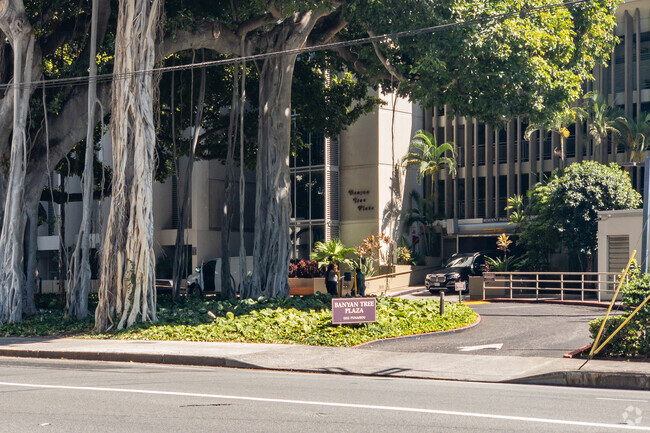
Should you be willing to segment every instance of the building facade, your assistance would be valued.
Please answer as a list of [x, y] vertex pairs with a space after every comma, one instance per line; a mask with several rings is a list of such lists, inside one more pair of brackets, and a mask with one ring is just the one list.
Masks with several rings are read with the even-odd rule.
[[384, 233], [398, 240], [401, 232], [400, 215], [408, 201], [404, 199], [413, 188], [421, 191], [422, 186], [416, 184], [414, 171], [405, 169], [401, 163], [402, 157], [407, 153], [411, 139], [417, 130], [424, 128], [424, 111], [416, 104], [394, 95], [379, 92], [379, 96], [385, 103], [362, 117], [336, 138], [325, 137], [321, 134], [306, 134], [302, 137], [311, 144], [308, 148], [304, 148], [291, 158], [292, 206], [291, 223], [292, 259], [308, 259], [315, 242], [338, 238], [348, 247], [359, 245], [367, 236]]
[[[445, 251], [487, 249], [494, 249], [494, 237], [497, 232], [508, 231], [506, 206], [508, 197], [518, 194], [524, 195], [534, 184], [542, 180], [561, 165], [559, 134], [540, 131], [533, 133], [529, 140], [524, 139], [524, 133], [528, 125], [520, 119], [513, 119], [502, 129], [496, 130], [476, 119], [453, 115], [452, 106], [432, 109], [426, 116], [431, 119], [430, 129], [439, 142], [454, 142], [458, 151], [458, 163], [457, 178], [452, 178], [443, 170], [434, 181], [434, 191], [426, 191], [435, 202], [435, 211], [448, 218], [443, 234]], [[616, 13], [618, 25], [616, 31], [620, 41], [613, 51], [608, 67], [598, 66], [594, 72], [594, 81], [586, 84], [586, 91], [595, 90], [607, 96], [609, 104], [619, 106], [629, 115], [637, 117], [643, 112], [650, 112], [650, 2], [646, 0], [622, 2]], [[625, 147], [615, 144], [610, 136], [597, 150], [587, 135], [587, 126], [583, 123], [570, 126], [570, 134], [565, 147], [565, 165], [588, 159], [606, 163], [627, 163]], [[630, 167], [630, 175], [636, 188], [642, 192], [643, 168]]]

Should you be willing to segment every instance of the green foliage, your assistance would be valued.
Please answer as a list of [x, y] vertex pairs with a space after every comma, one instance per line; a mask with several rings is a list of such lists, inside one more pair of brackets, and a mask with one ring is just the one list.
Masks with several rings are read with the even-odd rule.
[[[603, 349], [597, 356], [627, 357], [636, 356], [639, 352], [639, 340], [637, 337], [637, 333], [629, 324], [617, 333], [611, 341]], [[625, 319], [625, 316], [610, 316], [603, 331], [599, 344], [602, 344]], [[596, 337], [604, 319], [604, 317], [589, 322], [589, 329], [592, 339]]]
[[417, 178], [420, 183], [426, 176], [432, 176], [442, 169], [447, 168], [452, 176], [455, 176], [456, 168], [456, 156], [453, 143], [443, 143], [438, 145], [434, 136], [428, 131], [421, 130], [416, 132], [415, 136], [411, 142], [409, 151], [403, 158], [403, 163], [407, 166], [413, 166], [417, 167]]
[[611, 107], [607, 102], [606, 98], [596, 91], [586, 93], [583, 97], [582, 109], [584, 113], [583, 119], [588, 120], [588, 133], [592, 138], [596, 148], [599, 148], [603, 140], [609, 132], [613, 130], [613, 124], [614, 120], [622, 115], [622, 111], [617, 107]]
[[[381, 46], [390, 61], [407, 78], [398, 86], [401, 93], [410, 95], [424, 106], [451, 106], [461, 115], [479, 118], [495, 126], [510, 118], [520, 115], [528, 116], [530, 123], [543, 123], [563, 113], [568, 101], [578, 100], [582, 93], [582, 83], [592, 78], [593, 67], [598, 63], [605, 65], [616, 39], [613, 33], [615, 25], [614, 11], [619, 1], [598, 0], [565, 7], [557, 7], [533, 11], [529, 9], [556, 3], [550, 0], [478, 2], [467, 0], [444, 0], [432, 2], [400, 2], [396, 0], [359, 2], [365, 6], [354, 9], [376, 33], [395, 31], [390, 27], [442, 25], [471, 20], [484, 20], [434, 33], [430, 36], [399, 38], [400, 49], [390, 47], [396, 43], [392, 40]], [[486, 17], [518, 11], [506, 19], [485, 19]], [[397, 19], [386, 19], [388, 4], [397, 11], [390, 16]]]
[[408, 246], [402, 245], [403, 246], [398, 246], [396, 250], [397, 260], [398, 264], [403, 265], [409, 265], [413, 264], [413, 260], [411, 251]]
[[[646, 303], [602, 350], [599, 355], [622, 357], [637, 357], [650, 355], [650, 307]], [[628, 275], [628, 282], [622, 286], [622, 302], [625, 314], [608, 318], [600, 340], [599, 345], [603, 343], [625, 319], [629, 317], [632, 311], [650, 295], [650, 275], [640, 273], [639, 269], [632, 269]], [[600, 318], [590, 322], [590, 331], [594, 341], [604, 318]]]
[[326, 242], [321, 242], [319, 241], [314, 244], [314, 251], [310, 254], [310, 259], [318, 261], [319, 266], [326, 266], [332, 263], [342, 264], [347, 266], [350, 270], [354, 268], [354, 261], [348, 257], [356, 252], [354, 248], [346, 248], [339, 239], [332, 239]]
[[526, 219], [518, 244], [525, 246], [529, 265], [535, 268], [543, 267], [545, 260], [551, 252], [557, 251], [563, 246], [570, 253], [576, 255], [585, 268], [590, 268], [590, 264], [597, 247], [598, 211], [637, 208], [641, 203], [641, 196], [632, 188], [629, 176], [615, 164], [607, 166], [592, 161], [571, 164], [564, 172], [558, 172], [546, 182], [535, 185], [529, 192], [530, 203], [527, 212], [531, 217]]
[[[186, 298], [183, 305], [174, 304], [169, 297], [159, 296], [158, 323], [140, 323], [126, 330], [98, 335], [93, 332], [92, 318], [82, 322], [63, 319], [63, 310], [58, 307], [28, 319], [24, 323], [0, 326], [0, 336], [45, 336], [72, 335], [87, 337], [151, 340], [214, 341], [227, 341], [273, 343], [288, 343], [333, 346], [351, 346], [377, 339], [454, 329], [471, 324], [478, 318], [468, 306], [460, 304], [446, 304], [445, 315], [439, 316], [439, 303], [433, 300], [413, 301], [394, 298], [377, 298], [377, 323], [337, 326], [331, 324], [331, 298], [328, 294], [290, 298], [233, 300], [201, 299]], [[213, 312], [217, 319], [210, 319], [208, 311]]]
[[509, 224], [513, 224], [516, 225], [516, 232], [519, 232], [525, 220], [525, 216], [524, 209], [525, 207], [523, 197], [522, 195], [517, 194], [511, 197], [508, 197], [507, 201], [507, 205], [504, 210], [509, 211]]
[[[421, 198], [417, 191], [413, 190], [409, 195], [411, 206], [404, 213], [403, 219], [404, 223], [404, 230], [408, 233], [414, 224], [418, 226], [422, 236], [422, 238], [418, 240], [419, 250], [424, 256], [433, 256], [436, 251], [436, 241], [438, 236], [433, 226], [434, 222], [442, 218], [441, 216], [436, 214], [434, 210], [434, 201], [431, 199]], [[411, 247], [416, 248], [417, 243]]]
[[[115, 337], [129, 339], [204, 341], [229, 341], [275, 343], [292, 343], [333, 346], [350, 346], [377, 339], [457, 328], [472, 323], [476, 318], [475, 312], [463, 305], [449, 304], [443, 317], [438, 316], [438, 303], [434, 301], [410, 301], [393, 298], [378, 298], [377, 309], [377, 323], [342, 326], [332, 326], [331, 321], [331, 299], [327, 294], [300, 298], [229, 301], [197, 301], [182, 319], [191, 323], [186, 324], [176, 321], [164, 322], [154, 325], [145, 325], [120, 333]], [[207, 316], [207, 311], [211, 311], [218, 317], [212, 321]], [[161, 316], [166, 313], [161, 310]]]
[[521, 259], [517, 257], [518, 258], [506, 257], [501, 258], [499, 257], [493, 258], [486, 256], [487, 270], [493, 272], [506, 272], [510, 267], [510, 271], [516, 271], [520, 270], [521, 266]]
[[624, 144], [629, 154], [629, 160], [632, 162], [644, 162], [644, 152], [650, 147], [650, 114], [645, 113], [641, 113], [639, 117], [636, 119], [623, 115], [616, 118], [611, 125], [611, 129], [614, 133], [615, 142]]

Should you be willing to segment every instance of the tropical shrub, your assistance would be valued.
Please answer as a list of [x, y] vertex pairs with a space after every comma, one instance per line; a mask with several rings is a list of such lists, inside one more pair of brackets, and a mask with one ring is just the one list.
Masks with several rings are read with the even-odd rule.
[[580, 262], [582, 270], [591, 270], [594, 256], [597, 249], [598, 211], [605, 210], [632, 209], [641, 205], [641, 195], [633, 189], [629, 176], [616, 164], [606, 166], [593, 161], [585, 161], [572, 164], [563, 171], [557, 171], [546, 182], [537, 184], [528, 192], [529, 204], [526, 210], [526, 216], [519, 239], [518, 244], [526, 249], [527, 263], [535, 269], [543, 269], [550, 254], [565, 249]]
[[[650, 355], [650, 306], [646, 303], [632, 318], [626, 325], [603, 349], [601, 354], [607, 356], [614, 356], [633, 357]], [[622, 302], [625, 313], [622, 315], [608, 318], [600, 340], [599, 345], [607, 339], [612, 333], [632, 312], [638, 306], [650, 295], [650, 275], [640, 273], [636, 268], [629, 273], [628, 282], [622, 286]], [[594, 340], [604, 318], [600, 318], [590, 322], [590, 332]]]
[[326, 266], [332, 263], [347, 266], [348, 269], [353, 269], [355, 265], [354, 261], [350, 258], [355, 252], [355, 248], [348, 248], [338, 239], [332, 239], [326, 242], [316, 242], [314, 245], [314, 249], [310, 256], [312, 260], [317, 261], [319, 266]]

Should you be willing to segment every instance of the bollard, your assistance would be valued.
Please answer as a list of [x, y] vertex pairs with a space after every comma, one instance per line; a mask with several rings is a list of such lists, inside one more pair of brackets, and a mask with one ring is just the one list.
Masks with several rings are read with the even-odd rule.
[[444, 296], [444, 292], [442, 291], [440, 291], [440, 314], [441, 316], [444, 315], [444, 301], [445, 303]]

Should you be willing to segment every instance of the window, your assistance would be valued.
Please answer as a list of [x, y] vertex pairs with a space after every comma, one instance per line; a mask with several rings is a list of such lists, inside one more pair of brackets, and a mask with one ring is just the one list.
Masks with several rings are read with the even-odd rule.
[[324, 219], [325, 215], [325, 188], [324, 171], [311, 171], [311, 178], [310, 186], [311, 190], [311, 212], [310, 219]]
[[485, 124], [479, 124], [477, 130], [477, 158], [476, 165], [485, 165], [486, 141]]
[[507, 163], [507, 129], [503, 129], [498, 131], [498, 139], [499, 163]]

